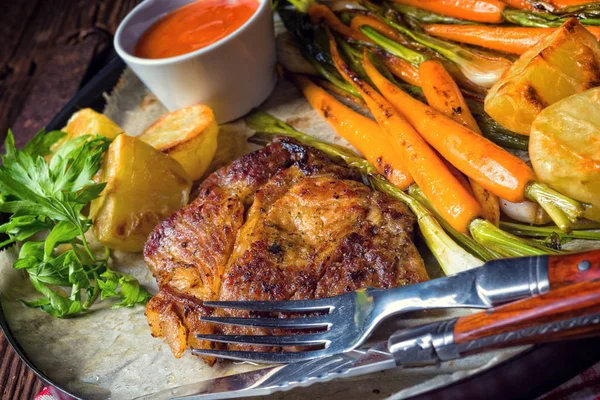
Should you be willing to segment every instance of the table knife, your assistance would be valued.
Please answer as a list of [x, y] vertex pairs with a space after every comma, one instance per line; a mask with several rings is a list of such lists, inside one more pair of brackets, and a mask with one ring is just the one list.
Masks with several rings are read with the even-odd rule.
[[467, 316], [442, 321], [396, 332], [386, 341], [382, 341], [369, 348], [362, 348], [341, 354], [303, 362], [275, 366], [175, 388], [163, 393], [170, 395], [174, 399], [199, 400], [235, 398], [258, 396], [336, 379], [362, 375], [398, 367], [410, 368], [436, 365], [442, 362], [454, 360], [477, 353], [503, 348], [600, 335], [600, 279], [571, 285], [537, 296], [514, 302]]

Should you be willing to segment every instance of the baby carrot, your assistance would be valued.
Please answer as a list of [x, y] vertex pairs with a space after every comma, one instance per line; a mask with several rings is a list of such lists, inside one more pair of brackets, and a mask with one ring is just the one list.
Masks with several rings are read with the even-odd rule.
[[[482, 134], [480, 129], [472, 115], [466, 102], [459, 88], [456, 83], [440, 62], [435, 60], [429, 60], [422, 63], [419, 68], [421, 86], [429, 106], [457, 122], [467, 127], [480, 135]], [[491, 222], [497, 226], [499, 224], [500, 210], [498, 198], [485, 189], [473, 179], [469, 179], [473, 194], [482, 207], [484, 218]]]
[[531, 4], [526, 0], [504, 0], [504, 3], [508, 6], [512, 8], [534, 11], [535, 11], [535, 9], [532, 4]]
[[417, 184], [433, 204], [436, 210], [457, 230], [463, 233], [467, 233], [471, 222], [480, 216], [481, 208], [477, 202], [451, 173], [434, 151], [405, 119], [379, 94], [367, 83], [351, 70], [340, 57], [334, 38], [330, 37], [330, 51], [337, 69], [359, 92], [382, 129], [387, 133], [398, 154], [405, 161], [406, 167]]
[[[547, 0], [547, 3], [549, 3], [553, 6], [560, 9], [571, 6], [579, 5], [587, 3], [595, 2], [598, 0]], [[530, 3], [526, 0], [502, 0], [506, 5], [513, 8], [521, 9], [525, 9], [533, 11], [539, 11]]]
[[354, 111], [343, 104], [309, 79], [300, 75], [293, 75], [292, 79], [304, 95], [313, 108], [329, 123], [338, 134], [344, 138], [354, 147], [369, 161], [376, 166], [377, 170], [396, 186], [403, 190], [407, 189], [414, 181], [401, 162], [400, 158], [395, 150], [388, 137], [381, 130], [375, 121]]
[[[560, 9], [571, 6], [579, 5], [587, 3], [595, 2], [598, 0], [547, 0], [547, 4], [548, 3], [557, 8]], [[526, 0], [502, 0], [506, 5], [513, 8], [522, 9], [533, 11], [541, 11]]]
[[503, 2], [496, 0], [392, 0], [397, 3], [420, 8], [436, 13], [466, 20], [488, 23], [499, 23], [503, 21], [502, 13], [505, 7]]
[[355, 31], [350, 27], [344, 24], [333, 12], [329, 7], [321, 4], [314, 4], [309, 8], [307, 12], [314, 24], [317, 24], [323, 21], [334, 31], [348, 38], [360, 41], [371, 42], [366, 36], [359, 31]]
[[598, 0], [550, 0], [549, 2], [554, 6], [560, 9], [571, 6], [594, 2]]
[[[521, 54], [533, 46], [541, 39], [555, 31], [558, 28], [542, 28], [520, 27], [498, 26], [474, 25], [458, 25], [436, 24], [424, 25], [424, 31], [431, 35], [458, 42], [465, 43], [514, 54]], [[587, 26], [586, 28], [600, 40], [600, 27]]]
[[420, 81], [418, 69], [410, 63], [398, 57], [388, 53], [384, 51], [375, 50], [375, 51], [386, 66], [394, 76], [401, 79], [407, 83], [416, 86], [420, 86]]
[[534, 173], [523, 161], [476, 133], [408, 95], [380, 74], [365, 56], [364, 65], [365, 71], [388, 101], [406, 118], [425, 139], [428, 143], [438, 150], [442, 156], [451, 162], [454, 166], [495, 195], [513, 202], [520, 202], [524, 200], [527, 185], [535, 179]]
[[481, 132], [467, 105], [457, 84], [439, 61], [435, 60], [429, 60], [422, 63], [419, 67], [419, 71], [421, 86], [426, 97], [428, 104], [433, 108], [481, 135]]

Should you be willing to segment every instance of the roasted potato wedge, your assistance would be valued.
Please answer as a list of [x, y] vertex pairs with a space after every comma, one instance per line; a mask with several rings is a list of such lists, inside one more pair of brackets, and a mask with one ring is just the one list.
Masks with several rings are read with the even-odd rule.
[[193, 180], [199, 179], [206, 171], [214, 156], [217, 146], [218, 127], [213, 112], [207, 105], [193, 105], [167, 114], [162, 117], [143, 132], [138, 138], [147, 143], [178, 161]]
[[504, 127], [521, 134], [529, 135], [532, 123], [538, 114], [546, 107], [568, 96], [584, 91], [600, 84], [600, 45], [595, 37], [574, 18], [570, 18], [558, 29], [522, 55], [494, 86], [489, 91], [485, 100], [485, 111]]
[[600, 222], [600, 207], [591, 205], [588, 205], [585, 210], [584, 217], [590, 220]]
[[529, 151], [532, 164], [539, 179], [565, 194], [580, 201], [591, 204], [595, 210], [600, 209], [600, 86], [566, 98], [548, 107], [538, 115], [532, 126], [529, 144]]
[[135, 138], [120, 134], [111, 144], [104, 157], [98, 180], [107, 184], [101, 196], [90, 203], [90, 217], [93, 222], [93, 233], [103, 244], [112, 249], [133, 252], [141, 251], [148, 235], [156, 225], [173, 212], [181, 208], [188, 202], [192, 181], [179, 163], [146, 143]]
[[68, 134], [53, 145], [50, 149], [54, 152], [66, 141], [82, 135], [98, 135], [113, 139], [124, 130], [104, 115], [88, 108], [76, 112], [72, 115], [67, 124], [62, 130]]

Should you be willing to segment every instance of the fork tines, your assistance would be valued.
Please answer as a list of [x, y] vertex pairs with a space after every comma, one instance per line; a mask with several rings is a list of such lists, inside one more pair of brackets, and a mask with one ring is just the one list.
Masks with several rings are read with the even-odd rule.
[[223, 343], [240, 344], [263, 346], [303, 346], [322, 345], [329, 346], [330, 340], [326, 331], [322, 333], [301, 334], [281, 335], [230, 335], [208, 334], [197, 334], [196, 339], [207, 340]]
[[[333, 342], [347, 333], [347, 325], [341, 322], [348, 317], [339, 313], [342, 309], [350, 311], [354, 307], [348, 307], [349, 297], [356, 294], [351, 293], [334, 297], [310, 300], [286, 301], [215, 301], [203, 302], [204, 306], [219, 309], [249, 311], [250, 317], [231, 316], [212, 316], [200, 317], [201, 321], [217, 324], [277, 330], [282, 329], [284, 333], [269, 335], [260, 334], [254, 335], [197, 334], [196, 339], [238, 345], [283, 347], [285, 351], [247, 351], [208, 349], [191, 349], [195, 355], [213, 356], [237, 360], [245, 360], [270, 363], [284, 363], [307, 360], [329, 355], [336, 351], [343, 351], [348, 345], [343, 339], [340, 343], [345, 346], [338, 346]], [[282, 313], [281, 318], [271, 313]]]
[[192, 349], [192, 353], [196, 355], [207, 356], [211, 356], [233, 360], [252, 361], [262, 363], [287, 363], [303, 361], [313, 359], [330, 355], [332, 353], [326, 349], [310, 351], [294, 352], [274, 352], [252, 351], [211, 350], [207, 349]]
[[254, 327], [259, 328], [282, 329], [305, 329], [328, 328], [332, 325], [327, 316], [307, 316], [306, 317], [288, 318], [282, 318], [250, 317], [246, 318], [226, 317], [201, 317], [200, 320], [202, 321], [221, 324], [225, 325]]
[[327, 299], [309, 300], [283, 301], [208, 301], [203, 303], [204, 306], [215, 308], [235, 309], [262, 312], [309, 312], [324, 311], [331, 312], [334, 308], [334, 306], [330, 300], [333, 298], [325, 298]]

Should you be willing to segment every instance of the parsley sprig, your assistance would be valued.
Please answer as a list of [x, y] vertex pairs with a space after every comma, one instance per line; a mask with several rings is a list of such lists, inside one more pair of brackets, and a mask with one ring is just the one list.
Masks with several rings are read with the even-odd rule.
[[[81, 136], [65, 141], [49, 161], [45, 157], [51, 154], [50, 146], [65, 136], [61, 131], [40, 132], [21, 150], [16, 149], [13, 134], [9, 130], [5, 143], [6, 154], [2, 156], [3, 164], [0, 168], [0, 212], [10, 213], [9, 221], [0, 226], [0, 232], [7, 234], [9, 239], [0, 244], [2, 246], [17, 242], [22, 243], [19, 256], [13, 267], [27, 272], [34, 288], [43, 296], [34, 301], [23, 301], [27, 306], [38, 307], [56, 317], [70, 317], [87, 310], [99, 298], [118, 297], [122, 300], [113, 307], [132, 306], [139, 303], [145, 303], [151, 296], [133, 277], [109, 269], [109, 250], [105, 248], [104, 257], [97, 257], [91, 250], [85, 236], [92, 224], [91, 220], [82, 214], [83, 207], [101, 194], [106, 184], [94, 182], [93, 178], [99, 169], [102, 161], [102, 156], [110, 144], [110, 139], [96, 136]], [[56, 247], [61, 244], [67, 244], [65, 252], [58, 252]]]

